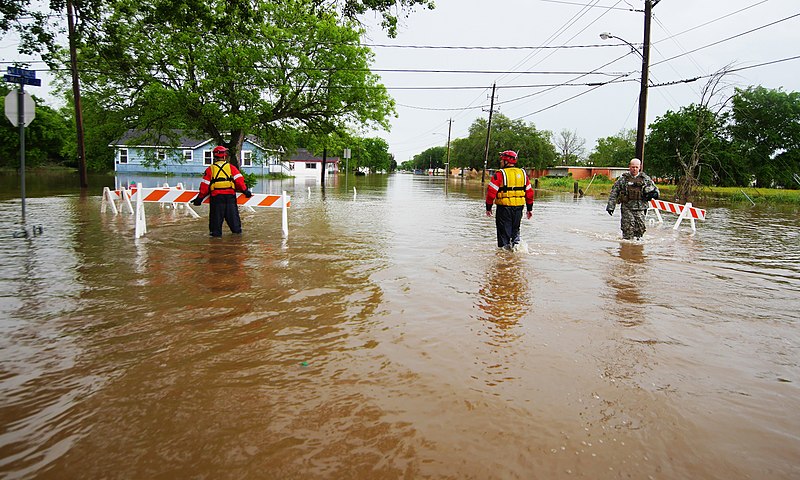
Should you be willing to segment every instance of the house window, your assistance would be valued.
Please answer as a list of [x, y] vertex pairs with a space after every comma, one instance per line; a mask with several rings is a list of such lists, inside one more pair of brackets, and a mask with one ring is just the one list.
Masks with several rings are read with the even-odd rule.
[[317, 164], [315, 163], [306, 163], [305, 166], [306, 169], [315, 169], [317, 168]]
[[204, 153], [204, 165], [210, 165], [213, 163], [212, 160], [212, 151], [210, 150], [206, 150], [202, 153]]
[[127, 164], [128, 162], [128, 150], [126, 149], [119, 149], [119, 159], [118, 163], [123, 164]]
[[193, 154], [191, 150], [184, 150], [183, 153], [183, 160], [186, 162], [191, 162], [193, 159]]
[[158, 161], [161, 162], [165, 162], [166, 160], [166, 152], [163, 150], [157, 150], [156, 156]]
[[252, 151], [242, 151], [242, 166], [252, 166]]

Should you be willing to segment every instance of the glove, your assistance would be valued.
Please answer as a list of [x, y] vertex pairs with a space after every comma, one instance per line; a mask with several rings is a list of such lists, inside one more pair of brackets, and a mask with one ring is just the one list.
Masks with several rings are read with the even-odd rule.
[[253, 193], [248, 189], [247, 189], [243, 191], [243, 195], [247, 198], [251, 198], [253, 195]]
[[615, 208], [609, 207], [605, 210], [607, 211], [609, 215], [613, 215], [614, 209]]
[[203, 198], [197, 197], [191, 201], [192, 204], [196, 206], [200, 206], [202, 203]]

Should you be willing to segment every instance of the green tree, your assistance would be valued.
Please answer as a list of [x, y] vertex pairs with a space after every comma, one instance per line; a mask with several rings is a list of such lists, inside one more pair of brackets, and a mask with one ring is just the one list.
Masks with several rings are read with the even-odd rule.
[[[10, 32], [16, 33], [20, 38], [19, 53], [28, 54], [40, 53], [45, 60], [54, 61], [54, 56], [61, 48], [58, 42], [58, 34], [64, 30], [64, 18], [61, 14], [65, 12], [67, 0], [50, 0], [45, 4], [28, 0], [0, 0], [0, 39]], [[382, 16], [382, 25], [391, 37], [396, 37], [398, 16], [406, 16], [417, 7], [434, 8], [434, 0], [313, 0], [308, 3], [313, 10], [327, 12], [337, 8], [342, 17], [350, 21], [357, 21], [360, 16], [370, 11], [374, 11]], [[102, 20], [103, 12], [120, 6], [120, 2], [113, 0], [72, 0], [73, 11], [75, 19], [77, 41], [94, 38], [92, 32]], [[162, 14], [178, 11], [189, 13], [196, 10], [204, 10], [203, 0], [167, 0], [160, 3], [157, 13]]]
[[176, 128], [204, 134], [230, 148], [235, 159], [247, 134], [257, 132], [272, 140], [280, 130], [301, 130], [321, 135], [344, 131], [351, 126], [388, 127], [387, 116], [393, 112], [393, 103], [376, 75], [368, 71], [373, 53], [360, 44], [361, 31], [351, 22], [341, 20], [333, 10], [309, 0], [235, 2], [219, 0], [195, 0], [178, 4], [173, 0], [115, 0], [110, 5], [109, 15], [81, 49], [85, 89], [103, 101], [105, 109], [124, 111], [132, 127], [150, 131], [152, 135], [171, 134]]
[[775, 185], [797, 188], [797, 184], [793, 179], [793, 174], [800, 174], [800, 165], [796, 152], [800, 145], [800, 92], [789, 93], [757, 86], [744, 89], [737, 89], [732, 100], [731, 118], [732, 122], [729, 129], [734, 151], [744, 160], [750, 173], [755, 177], [758, 186], [768, 187]]
[[724, 90], [722, 81], [727, 73], [727, 68], [715, 73], [702, 88], [700, 103], [681, 108], [676, 114], [670, 111], [651, 125], [651, 133], [648, 139], [649, 152], [646, 156], [648, 168], [651, 174], [670, 176], [676, 179], [678, 186], [676, 195], [679, 201], [686, 202], [693, 197], [695, 189], [700, 185], [715, 182], [719, 177], [718, 171], [722, 170], [722, 160], [730, 158], [722, 154], [728, 145], [723, 137], [726, 115], [723, 111], [730, 100], [721, 94]]
[[413, 164], [415, 169], [427, 170], [430, 169], [439, 170], [444, 168], [446, 159], [446, 147], [440, 146], [436, 146], [427, 149], [419, 154], [413, 157]]
[[635, 155], [635, 144], [636, 132], [633, 130], [622, 130], [616, 135], [598, 139], [597, 144], [588, 157], [588, 162], [592, 165], [602, 167], [626, 167]]
[[[696, 184], [717, 184], [724, 165], [719, 160], [728, 158], [722, 155], [726, 148], [727, 144], [723, 136], [724, 130], [724, 115], [720, 116], [702, 105], [693, 104], [682, 108], [677, 112], [668, 111], [665, 115], [657, 118], [650, 126], [650, 132], [646, 145], [647, 172], [657, 177], [674, 179], [679, 185], [686, 184], [686, 180], [691, 179]], [[687, 196], [679, 194], [679, 198], [685, 201]]]
[[[505, 150], [516, 150], [519, 154], [518, 166], [528, 169], [541, 169], [554, 164], [557, 157], [556, 149], [550, 141], [551, 133], [547, 131], [537, 130], [533, 123], [528, 123], [523, 120], [512, 120], [501, 114], [493, 116], [491, 133], [489, 145], [487, 168], [498, 168], [498, 153]], [[464, 139], [457, 139], [451, 142], [451, 165], [482, 170], [484, 165], [484, 158], [488, 120], [480, 118], [474, 121], [470, 127], [468, 137]]]
[[[120, 138], [126, 132], [125, 111], [105, 109], [95, 95], [82, 95], [82, 106], [87, 170], [91, 172], [107, 172], [113, 169], [114, 151], [107, 146]], [[69, 132], [65, 139], [65, 149], [68, 158], [77, 160], [77, 142], [75, 134], [74, 107], [70, 95], [66, 106], [61, 109], [61, 115], [70, 120]]]
[[362, 138], [359, 146], [358, 153], [361, 158], [359, 165], [368, 168], [371, 173], [380, 171], [389, 172], [391, 169], [391, 164], [392, 158], [388, 151], [389, 146], [385, 139], [377, 138]]
[[[65, 149], [65, 143], [69, 136], [69, 121], [57, 111], [48, 106], [40, 99], [34, 96], [34, 100], [36, 104], [35, 118], [25, 129], [25, 150], [26, 167], [31, 167], [47, 165], [68, 165], [69, 158]], [[0, 130], [0, 167], [11, 168], [19, 168], [19, 151], [20, 145], [19, 128], [14, 126], [4, 118]], [[0, 108], [5, 109], [5, 97], [11, 89], [4, 85], [0, 89]]]

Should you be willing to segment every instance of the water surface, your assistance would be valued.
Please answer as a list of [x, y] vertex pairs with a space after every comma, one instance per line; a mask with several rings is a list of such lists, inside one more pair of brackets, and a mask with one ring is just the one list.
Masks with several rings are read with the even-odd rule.
[[694, 235], [688, 227], [650, 226], [643, 242], [621, 241], [618, 215], [607, 217], [602, 199], [539, 193], [532, 221], [522, 221], [527, 252], [497, 251], [493, 221], [483, 216], [482, 187], [443, 179], [398, 174], [331, 180], [323, 193], [315, 179], [262, 183], [255, 191], [292, 194], [288, 238], [282, 238], [279, 209], [242, 212], [244, 235], [207, 238], [207, 206], [195, 220], [182, 211], [147, 205], [148, 234], [134, 241], [132, 215], [100, 213], [100, 189], [85, 197], [72, 193], [29, 197], [25, 229], [41, 226], [41, 234], [20, 237], [19, 198], [0, 202], [0, 478], [596, 478], [800, 478], [800, 394], [799, 390], [800, 216], [796, 210], [712, 207]]

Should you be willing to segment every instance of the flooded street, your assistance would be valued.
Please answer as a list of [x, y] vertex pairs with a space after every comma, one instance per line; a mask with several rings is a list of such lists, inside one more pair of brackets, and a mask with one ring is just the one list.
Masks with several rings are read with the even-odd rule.
[[555, 479], [800, 478], [800, 212], [795, 208], [711, 207], [693, 236], [687, 223], [673, 232], [674, 215], [664, 214], [666, 224], [649, 226], [643, 243], [621, 241], [618, 211], [612, 219], [604, 211], [606, 199], [539, 192], [532, 221], [523, 220], [522, 235], [528, 251], [508, 252], [496, 249], [494, 219], [485, 218], [481, 186], [437, 178], [401, 174], [338, 179], [322, 191], [317, 182], [266, 182], [253, 191], [292, 194], [288, 238], [282, 239], [280, 209], [242, 212], [244, 235], [210, 239], [207, 228], [208, 206], [198, 207], [199, 220], [180, 211], [147, 204], [147, 236], [135, 241], [133, 215], [100, 213], [100, 188], [83, 198], [75, 194], [27, 199], [27, 225], [43, 227], [41, 235], [19, 238], [19, 198], [0, 202], [0, 478], [392, 479], [396, 478]]

